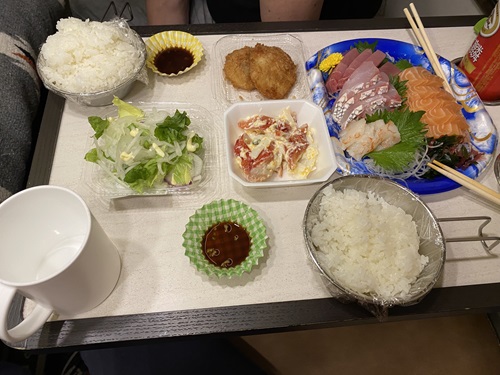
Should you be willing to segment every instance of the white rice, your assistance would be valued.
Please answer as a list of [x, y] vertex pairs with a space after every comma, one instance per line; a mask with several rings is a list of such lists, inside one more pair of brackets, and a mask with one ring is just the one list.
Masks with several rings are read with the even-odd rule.
[[66, 18], [58, 21], [56, 33], [48, 37], [40, 52], [45, 61], [44, 65], [39, 67], [46, 79], [58, 88], [64, 91], [74, 93], [93, 93], [111, 89], [129, 79], [133, 73], [137, 71], [142, 61], [141, 52], [134, 44], [132, 40], [114, 23], [104, 23], [88, 20], [84, 21], [76, 18]]
[[407, 214], [400, 208], [387, 203], [384, 199], [372, 193], [366, 193], [351, 189], [336, 191], [329, 185], [324, 191], [324, 195], [321, 199], [319, 217], [313, 224], [311, 232], [313, 242], [318, 249], [319, 260], [327, 273], [348, 289], [356, 292], [385, 300], [407, 296], [412, 284], [428, 262], [428, 257], [419, 254], [419, 238], [416, 225], [411, 216]]

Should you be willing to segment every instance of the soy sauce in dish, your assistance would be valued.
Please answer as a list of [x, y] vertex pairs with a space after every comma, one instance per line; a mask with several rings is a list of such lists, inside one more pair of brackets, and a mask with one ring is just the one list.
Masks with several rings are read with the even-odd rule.
[[184, 70], [193, 64], [194, 60], [193, 54], [189, 51], [183, 48], [179, 47], [172, 47], [164, 50], [159, 53], [156, 56], [154, 60], [154, 64], [159, 71], [166, 74], [176, 74]]
[[205, 257], [208, 261], [221, 268], [228, 268], [236, 266], [240, 264], [246, 259], [250, 252], [251, 240], [246, 230], [236, 222], [226, 221], [214, 225], [206, 231], [202, 241], [202, 250]]

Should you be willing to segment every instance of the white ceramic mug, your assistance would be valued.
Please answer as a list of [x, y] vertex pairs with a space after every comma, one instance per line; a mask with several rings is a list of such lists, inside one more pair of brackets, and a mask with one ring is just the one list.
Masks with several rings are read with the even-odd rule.
[[[121, 263], [117, 249], [98, 223], [81, 197], [67, 188], [45, 185], [26, 189], [10, 197], [0, 204], [0, 338], [8, 342], [22, 341], [37, 331], [47, 320], [53, 312], [66, 315], [73, 315], [87, 311], [97, 306], [107, 298], [114, 288], [120, 275]], [[7, 328], [7, 316], [16, 292], [37, 303], [32, 312], [20, 323], [11, 329]]]

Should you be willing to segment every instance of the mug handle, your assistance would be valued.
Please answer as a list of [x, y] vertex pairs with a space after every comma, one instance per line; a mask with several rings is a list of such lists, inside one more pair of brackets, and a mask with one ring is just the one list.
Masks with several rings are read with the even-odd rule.
[[21, 322], [16, 326], [10, 329], [7, 329], [7, 319], [11, 304], [16, 292], [16, 288], [0, 284], [0, 339], [12, 343], [18, 342], [24, 340], [35, 333], [38, 329], [42, 327], [53, 312], [53, 309], [48, 309], [38, 304], [35, 307], [31, 313]]

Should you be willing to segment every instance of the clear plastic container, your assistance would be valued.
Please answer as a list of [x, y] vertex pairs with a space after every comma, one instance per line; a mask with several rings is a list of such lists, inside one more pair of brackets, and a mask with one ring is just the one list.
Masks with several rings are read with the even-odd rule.
[[297, 67], [297, 78], [296, 82], [285, 99], [302, 99], [307, 98], [310, 94], [306, 75], [303, 67], [305, 63], [305, 55], [302, 42], [297, 36], [286, 34], [273, 35], [259, 34], [254, 35], [232, 35], [221, 38], [214, 46], [214, 55], [217, 63], [214, 63], [212, 69], [212, 85], [214, 94], [219, 102], [224, 101], [230, 104], [245, 101], [255, 101], [268, 100], [256, 90], [247, 91], [233, 87], [229, 81], [225, 79], [223, 69], [226, 57], [230, 53], [245, 46], [254, 47], [257, 43], [261, 43], [267, 46], [274, 46], [280, 48], [289, 55]]
[[[203, 137], [204, 152], [202, 156], [203, 164], [201, 179], [187, 186], [172, 186], [166, 183], [159, 187], [152, 188], [140, 193], [126, 186], [119, 183], [98, 165], [91, 162], [85, 162], [83, 170], [83, 179], [88, 186], [95, 194], [105, 198], [115, 198], [131, 196], [180, 195], [206, 194], [207, 191], [216, 191], [218, 182], [216, 175], [220, 169], [219, 139], [223, 136], [220, 130], [214, 126], [214, 121], [210, 112], [201, 106], [188, 103], [166, 102], [135, 103], [131, 104], [147, 112], [156, 109], [160, 111], [165, 111], [171, 116], [177, 110], [186, 112], [191, 121], [189, 128]], [[91, 114], [102, 118], [117, 116], [117, 108], [109, 107]], [[93, 138], [89, 138], [87, 151], [93, 147]]]

